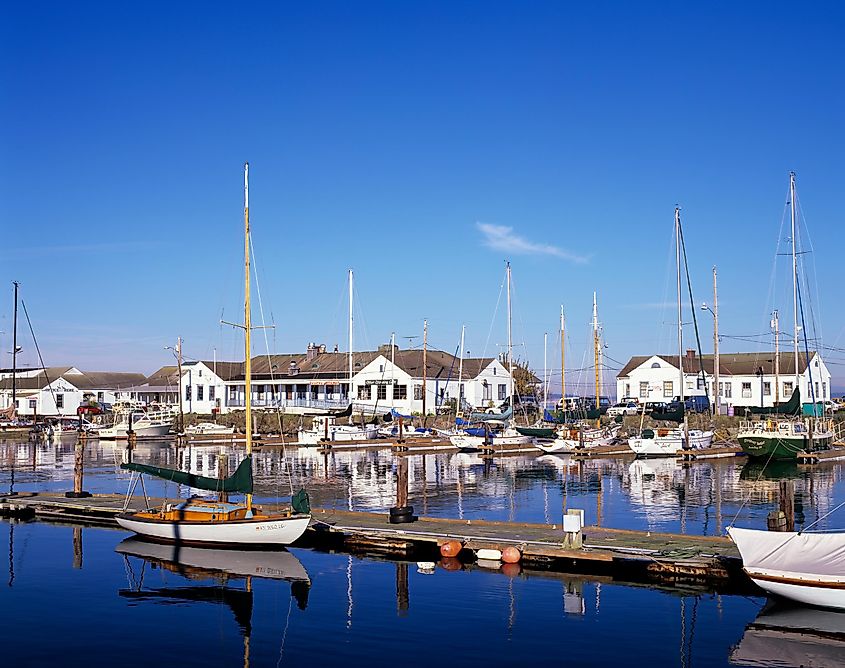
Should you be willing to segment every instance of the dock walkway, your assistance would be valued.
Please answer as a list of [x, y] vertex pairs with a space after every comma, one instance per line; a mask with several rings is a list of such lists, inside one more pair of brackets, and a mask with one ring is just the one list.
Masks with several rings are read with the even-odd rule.
[[[721, 587], [737, 585], [743, 579], [738, 552], [730, 540], [724, 537], [710, 537], [613, 529], [592, 526], [583, 528], [583, 548], [566, 547], [566, 537], [560, 525], [537, 524], [424, 517], [408, 524], [389, 524], [387, 514], [320, 508], [312, 510], [312, 523], [302, 540], [302, 545], [342, 550], [359, 554], [436, 560], [441, 544], [457, 539], [463, 546], [462, 557], [472, 558], [478, 549], [503, 549], [508, 546], [519, 547], [525, 566], [561, 572], [606, 574], [646, 582], [695, 583]], [[117, 528], [115, 516], [123, 510], [124, 495], [108, 494], [73, 499], [50, 493], [22, 493], [14, 496], [0, 497], [0, 515], [37, 519], [53, 522]], [[141, 500], [132, 499], [130, 510], [140, 510]], [[160, 505], [163, 499], [149, 499], [152, 506]], [[270, 511], [275, 504], [263, 504]]]

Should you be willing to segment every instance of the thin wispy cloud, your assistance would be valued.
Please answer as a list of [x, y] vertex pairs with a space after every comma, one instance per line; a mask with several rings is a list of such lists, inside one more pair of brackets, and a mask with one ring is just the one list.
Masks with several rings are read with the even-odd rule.
[[547, 255], [560, 258], [578, 264], [583, 264], [589, 261], [588, 257], [579, 255], [554, 245], [532, 242], [515, 233], [513, 227], [477, 222], [476, 227], [482, 234], [482, 243], [489, 248], [505, 252], [509, 254], [538, 255]]

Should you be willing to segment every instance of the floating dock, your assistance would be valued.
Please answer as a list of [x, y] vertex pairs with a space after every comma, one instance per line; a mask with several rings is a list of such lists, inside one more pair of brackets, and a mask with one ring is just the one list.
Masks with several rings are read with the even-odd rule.
[[[387, 514], [320, 508], [312, 510], [312, 523], [301, 542], [303, 546], [346, 551], [358, 554], [429, 560], [440, 559], [440, 546], [457, 541], [461, 547], [459, 558], [464, 561], [473, 561], [478, 550], [501, 550], [516, 546], [526, 567], [566, 573], [602, 574], [646, 583], [657, 582], [674, 586], [693, 583], [723, 590], [747, 587], [737, 550], [728, 538], [623, 530], [592, 526], [584, 527], [579, 537], [582, 547], [574, 547], [560, 524], [537, 524], [422, 517], [411, 523], [389, 524]], [[0, 515], [62, 523], [117, 528], [115, 516], [124, 509], [124, 495], [107, 494], [81, 498], [69, 498], [53, 493], [22, 493], [14, 496], [0, 497]], [[133, 498], [128, 508], [140, 510], [141, 501]], [[163, 499], [149, 499], [153, 507], [162, 503]], [[270, 511], [275, 504], [261, 504]]]

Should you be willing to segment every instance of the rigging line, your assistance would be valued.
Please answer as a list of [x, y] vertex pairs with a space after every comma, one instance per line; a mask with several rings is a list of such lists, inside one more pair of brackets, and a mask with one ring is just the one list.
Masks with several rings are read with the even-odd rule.
[[[255, 278], [256, 288], [256, 294], [259, 304], [259, 310], [261, 317], [262, 331], [265, 342], [265, 347], [269, 373], [271, 382], [271, 396], [275, 397], [277, 392], [272, 388], [276, 388], [275, 378], [267, 333], [267, 329], [261, 294], [260, 283], [258, 275], [258, 266], [253, 244], [253, 237], [251, 229], [249, 235], [249, 241], [250, 253], [252, 257], [252, 265]], [[290, 493], [292, 497], [294, 493], [293, 487], [292, 469], [288, 466], [283, 419], [277, 399], [276, 402], [276, 408], [275, 412], [277, 417], [282, 447], [282, 465], [287, 475]], [[246, 352], [251, 356], [251, 351]]]
[[804, 340], [805, 357], [806, 361], [810, 389], [811, 401], [813, 405], [813, 416], [817, 418], [816, 395], [813, 380], [812, 369], [807, 340], [801, 286], [799, 281], [797, 285], [799, 308], [801, 316], [801, 323], [802, 329], [805, 333]]
[[695, 306], [692, 289], [684, 238], [683, 229], [679, 219], [679, 223], [678, 228], [683, 256], [689, 296], [698, 353], [699, 371], [706, 396], [707, 396], [706, 377], [704, 372], [702, 355], [701, 342]]
[[492, 331], [497, 315], [505, 285], [505, 281], [504, 279], [500, 285], [500, 289], [491, 322], [486, 341], [482, 353], [482, 358], [486, 357], [486, 352], [489, 347]]
[[51, 382], [45, 366], [40, 350], [25, 303], [25, 301], [21, 298], [21, 302], [26, 319], [38, 356], [42, 368], [44, 371], [46, 381], [47, 380], [49, 389], [55, 405], [56, 405], [56, 397], [55, 390], [52, 386], [52, 380]]

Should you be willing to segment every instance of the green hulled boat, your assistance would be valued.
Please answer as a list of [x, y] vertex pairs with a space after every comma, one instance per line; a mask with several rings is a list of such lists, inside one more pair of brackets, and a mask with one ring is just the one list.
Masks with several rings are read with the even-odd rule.
[[743, 423], [737, 436], [739, 444], [748, 456], [754, 458], [778, 460], [796, 460], [799, 453], [825, 449], [829, 448], [833, 440], [833, 433], [828, 422], [818, 421], [813, 425], [812, 438], [809, 421], [797, 419], [781, 419], [760, 420]]

